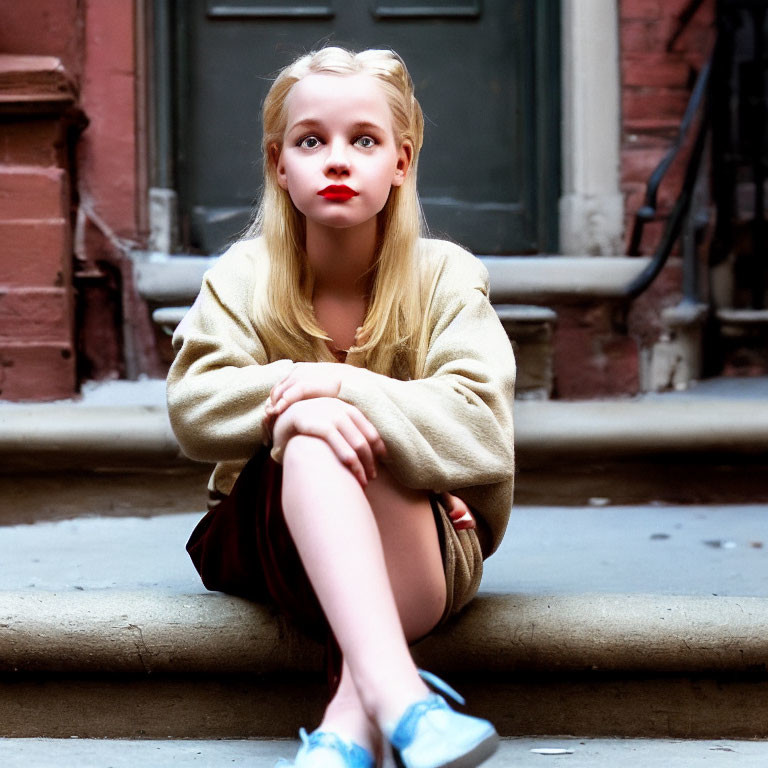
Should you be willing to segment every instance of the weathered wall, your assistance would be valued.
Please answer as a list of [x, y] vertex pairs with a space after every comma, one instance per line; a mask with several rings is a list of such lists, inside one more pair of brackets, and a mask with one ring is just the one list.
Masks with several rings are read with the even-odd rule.
[[77, 146], [78, 188], [80, 199], [76, 232], [76, 280], [79, 295], [78, 336], [81, 376], [85, 379], [117, 378], [125, 374], [125, 347], [131, 344], [130, 312], [126, 314], [126, 298], [131, 286], [130, 266], [124, 255], [125, 250], [140, 241], [137, 223], [138, 192], [137, 181], [136, 36], [133, 0], [88, 0], [84, 4], [83, 66], [81, 104], [90, 121]]
[[[626, 197], [625, 214], [627, 240], [630, 236], [635, 211], [642, 203], [648, 178], [675, 138], [696, 77], [711, 52], [714, 41], [714, 0], [706, 0], [680, 32], [680, 15], [689, 4], [688, 0], [621, 0], [622, 86], [622, 189]], [[674, 251], [665, 269], [649, 290], [634, 303], [628, 318], [628, 331], [640, 349], [649, 351], [664, 331], [661, 321], [662, 309], [678, 303], [681, 297], [682, 266]], [[659, 190], [658, 205], [662, 213], [668, 212], [675, 201], [681, 185], [689, 146], [670, 169]], [[641, 246], [641, 253], [650, 254], [659, 242], [664, 222], [660, 221], [646, 226]]]
[[0, 0], [0, 52], [10, 54], [32, 54], [58, 57], [75, 84], [79, 85], [83, 60], [83, 18], [81, 10], [82, 3], [78, 0]]
[[[140, 240], [137, 223], [137, 144], [135, 3], [127, 0], [0, 0], [0, 52], [6, 55], [1, 87], [0, 162], [0, 224], [3, 246], [0, 256], [0, 399], [49, 399], [73, 395], [79, 379], [116, 377], [125, 373], [124, 328], [131, 316], [124, 311], [134, 300], [125, 249]], [[66, 83], [69, 102], [50, 107], [51, 72], [55, 69]], [[26, 67], [37, 72], [19, 74]]]
[[[48, 185], [46, 191], [27, 195], [24, 211], [0, 209], [0, 227], [5, 245], [0, 255], [0, 292], [11, 297], [0, 304], [0, 340], [16, 357], [3, 357], [6, 384], [0, 398], [27, 399], [57, 397], [75, 391], [79, 379], [100, 379], [142, 372], [163, 375], [145, 309], [134, 293], [125, 249], [145, 239], [140, 227], [140, 202], [145, 196], [139, 169], [143, 160], [136, 94], [142, 88], [137, 72], [135, 0], [0, 0], [0, 52], [32, 56], [50, 55], [59, 59], [77, 107], [90, 122], [78, 138], [63, 122], [4, 118], [0, 135], [0, 170], [7, 197], [18, 197], [17, 185]], [[673, 139], [696, 72], [711, 43], [712, 0], [707, 0], [670, 52], [666, 49], [687, 0], [619, 0], [620, 63], [622, 86], [621, 183], [626, 202], [626, 233], [651, 171]], [[678, 300], [680, 270], [675, 258], [649, 292], [631, 306], [596, 303], [586, 306], [558, 307], [559, 320], [554, 342], [555, 395], [576, 398], [632, 393], [638, 389], [641, 352], [657, 340], [661, 309]], [[676, 167], [661, 190], [661, 206], [668, 206], [675, 196], [681, 173]], [[30, 350], [40, 341], [58, 344], [55, 362]], [[660, 225], [651, 225], [643, 242], [643, 252], [650, 252], [658, 241]]]
[[[711, 51], [713, 40], [714, 0], [706, 0], [679, 35], [669, 51], [668, 47], [679, 27], [680, 16], [690, 0], [620, 0], [621, 21], [620, 30], [622, 90], [622, 114], [621, 181], [626, 200], [625, 221], [627, 237], [631, 231], [632, 217], [642, 202], [648, 178], [669, 147], [677, 133], [696, 75]], [[674, 164], [660, 190], [659, 202], [661, 210], [667, 210], [675, 200], [685, 166], [680, 162]], [[652, 252], [663, 226], [659, 224], [649, 225], [641, 247], [644, 253]]]
[[0, 55], [0, 399], [53, 399], [70, 395], [76, 385], [71, 248], [71, 178], [67, 152], [68, 136], [77, 122], [75, 85], [56, 56]]
[[[628, 245], [635, 211], [642, 203], [648, 178], [675, 138], [697, 73], [712, 47], [714, 0], [706, 0], [668, 51], [668, 45], [679, 26], [680, 15], [688, 5], [688, 0], [619, 0], [619, 62], [621, 73], [621, 187], [625, 200], [625, 250]], [[673, 254], [667, 266], [648, 291], [629, 305], [622, 303], [558, 308], [558, 328], [555, 339], [556, 396], [573, 399], [612, 395], [633, 394], [640, 389], [643, 351], [651, 348], [661, 333], [661, 312], [665, 307], [674, 305], [680, 300], [681, 270], [679, 259]], [[684, 167], [684, 155], [672, 167], [660, 189], [659, 211], [665, 213], [677, 198]], [[664, 224], [661, 220], [646, 226], [641, 246], [641, 254], [651, 254], [658, 244]]]

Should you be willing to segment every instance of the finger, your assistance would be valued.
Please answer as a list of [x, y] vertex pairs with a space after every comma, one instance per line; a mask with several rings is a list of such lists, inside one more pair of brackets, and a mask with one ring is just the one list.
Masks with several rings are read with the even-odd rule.
[[323, 439], [327, 443], [341, 463], [348, 468], [364, 488], [367, 484], [367, 474], [357, 453], [340, 432], [337, 425], [332, 422], [319, 423], [302, 419], [296, 422], [296, 431], [301, 434], [309, 435]]
[[277, 404], [285, 389], [293, 382], [290, 375], [272, 387], [270, 394], [270, 399], [273, 404]]
[[439, 496], [440, 501], [445, 510], [449, 513], [453, 512], [455, 505], [455, 497], [448, 492], [441, 492]]
[[476, 523], [473, 517], [469, 511], [456, 510], [456, 511], [449, 514], [452, 523], [455, 529], [458, 530], [471, 529], [476, 527]]
[[279, 394], [280, 395], [278, 399], [288, 399], [291, 403], [306, 398], [305, 391], [308, 387], [307, 382], [297, 377], [291, 377], [290, 379], [286, 380]]
[[362, 412], [353, 406], [350, 406], [349, 414], [352, 420], [365, 437], [371, 447], [374, 454], [381, 459], [386, 458], [387, 454], [386, 446], [378, 431]]
[[281, 392], [277, 402], [283, 401], [289, 405], [304, 399], [307, 399], [306, 392], [306, 386], [301, 382], [297, 381], [293, 381]]
[[344, 437], [337, 429], [331, 428], [325, 434], [320, 436], [324, 438], [334, 452], [340, 462], [350, 470], [362, 487], [366, 487], [368, 483], [368, 479], [367, 474], [358, 454]]
[[340, 433], [354, 451], [359, 459], [363, 467], [368, 480], [375, 479], [376, 475], [375, 460], [371, 444], [352, 418], [349, 418], [346, 422], [342, 421], [338, 427]]
[[273, 403], [272, 407], [275, 413], [279, 415], [292, 405], [303, 400], [308, 399], [303, 386], [295, 382], [281, 392], [277, 400]]

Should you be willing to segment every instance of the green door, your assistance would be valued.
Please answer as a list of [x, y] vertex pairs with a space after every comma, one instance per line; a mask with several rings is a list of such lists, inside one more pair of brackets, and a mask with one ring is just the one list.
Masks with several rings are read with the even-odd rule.
[[410, 69], [426, 119], [425, 142], [420, 164], [420, 195], [431, 234], [456, 240], [480, 255], [555, 251], [559, 166], [559, 17], [557, 0], [223, 0], [176, 0], [174, 8], [174, 109], [175, 184], [179, 194], [183, 242], [187, 249], [216, 254], [245, 228], [260, 185], [260, 104], [277, 70], [304, 52], [329, 42], [354, 48], [388, 47], [400, 52]]

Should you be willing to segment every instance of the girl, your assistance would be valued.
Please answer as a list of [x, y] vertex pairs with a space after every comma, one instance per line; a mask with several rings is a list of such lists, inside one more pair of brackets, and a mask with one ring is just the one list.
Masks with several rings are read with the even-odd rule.
[[442, 681], [415, 668], [408, 646], [464, 607], [478, 589], [483, 559], [493, 552], [503, 535], [512, 499], [513, 458], [511, 408], [515, 369], [510, 344], [488, 300], [487, 270], [471, 254], [447, 242], [421, 238], [416, 172], [424, 121], [403, 61], [391, 51], [370, 50], [357, 54], [329, 47], [298, 59], [279, 74], [263, 104], [264, 193], [254, 226], [206, 275], [200, 295], [174, 335], [176, 357], [168, 377], [168, 401], [173, 427], [185, 452], [192, 458], [217, 462], [209, 487], [215, 506], [197, 528], [188, 546], [206, 586], [257, 599], [271, 599], [311, 630], [325, 627], [340, 655], [338, 685], [317, 731], [303, 737], [294, 767], [373, 768], [391, 746], [399, 767], [477, 766], [494, 751], [498, 738], [490, 722], [458, 713], [424, 684], [452, 693]]

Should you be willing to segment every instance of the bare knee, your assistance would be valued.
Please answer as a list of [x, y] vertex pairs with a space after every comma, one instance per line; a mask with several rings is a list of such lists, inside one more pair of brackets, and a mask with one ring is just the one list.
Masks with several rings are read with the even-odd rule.
[[282, 462], [284, 473], [290, 474], [311, 469], [318, 466], [337, 464], [341, 466], [330, 447], [322, 438], [301, 434], [297, 434], [288, 441], [284, 449]]

